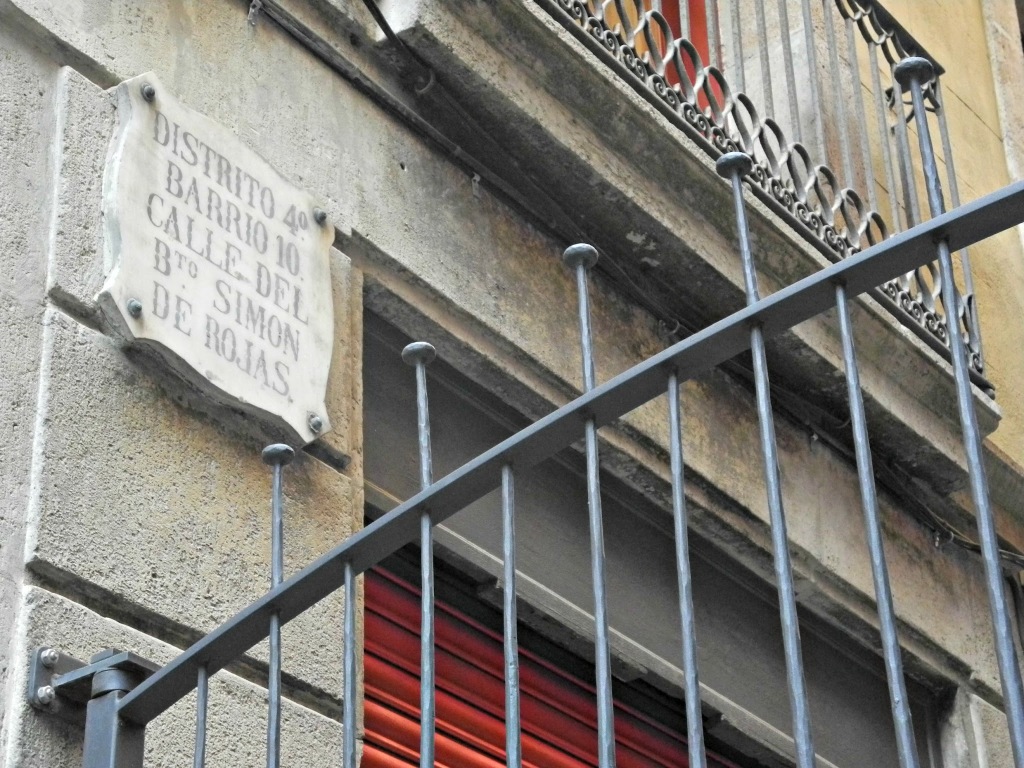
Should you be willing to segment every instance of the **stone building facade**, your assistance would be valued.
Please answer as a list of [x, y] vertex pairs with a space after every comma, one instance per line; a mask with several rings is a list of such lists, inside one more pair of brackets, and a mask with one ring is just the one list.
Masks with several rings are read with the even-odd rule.
[[[147, 83], [220, 126], [326, 212], [333, 328], [319, 361], [327, 368], [325, 430], [285, 469], [285, 575], [291, 575], [418, 490], [414, 382], [399, 353], [410, 340], [428, 340], [439, 350], [429, 378], [436, 478], [581, 393], [575, 282], [557, 257], [571, 242], [593, 242], [602, 253], [590, 285], [598, 376], [604, 381], [743, 305], [742, 275], [728, 186], [715, 174], [713, 158], [572, 32], [571, 4], [553, 0], [213, 0], [146, 3], [135, 0], [0, 0], [0, 283], [2, 290], [3, 513], [0, 517], [0, 761], [11, 768], [80, 766], [82, 729], [28, 706], [25, 692], [32, 649], [45, 645], [81, 659], [113, 646], [163, 664], [264, 593], [269, 585], [270, 477], [259, 450], [270, 441], [306, 444], [306, 437], [210, 394], [111, 332], [97, 299], [112, 268], [105, 191], [113, 139], [126, 113], [123, 82]], [[950, 364], [875, 298], [864, 295], [853, 308], [890, 570], [922, 764], [981, 768], [1012, 765], [980, 558], [948, 536], [950, 526], [975, 537]], [[856, 473], [851, 457], [839, 332], [831, 312], [771, 340], [769, 348], [781, 465], [816, 743], [822, 766], [897, 765]], [[750, 362], [742, 358], [684, 384], [685, 441], [706, 733], [710, 748], [743, 766], [794, 764]], [[613, 668], [617, 688], [649, 717], [677, 728], [682, 705], [665, 404], [656, 400], [601, 431]], [[892, 0], [885, 8], [944, 65], [945, 106], [964, 202], [1018, 179], [1024, 158], [1021, 29], [1013, 0], [919, 3]], [[519, 495], [520, 607], [525, 632], [557, 659], [592, 660], [593, 630], [582, 457], [577, 445], [523, 477]], [[1024, 247], [1012, 228], [971, 250], [988, 383], [974, 390], [1003, 548], [1024, 553]], [[342, 603], [335, 594], [284, 627], [284, 763], [339, 764], [342, 703]], [[496, 500], [490, 495], [438, 528], [435, 547], [446, 599], [474, 616], [500, 606], [501, 545]], [[256, 765], [265, 761], [267, 650], [264, 642], [212, 679], [208, 765]], [[761, 289], [767, 294], [822, 268], [828, 260], [777, 208], [747, 194]], [[192, 765], [193, 695], [148, 728], [146, 766]], [[416, 560], [405, 550], [384, 565], [401, 577]], [[820, 118], [832, 143], [837, 116], [826, 98]]]

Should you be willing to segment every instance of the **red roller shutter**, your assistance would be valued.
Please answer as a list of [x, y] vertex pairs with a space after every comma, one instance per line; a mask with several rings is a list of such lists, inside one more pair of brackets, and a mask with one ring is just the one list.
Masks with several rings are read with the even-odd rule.
[[[378, 570], [367, 574], [365, 624], [365, 741], [363, 768], [407, 768], [418, 764], [419, 736], [419, 593], [411, 586]], [[445, 768], [497, 768], [504, 765], [504, 694], [502, 637], [440, 602], [436, 611], [436, 682], [437, 688], [436, 765]], [[596, 765], [596, 712], [592, 687], [526, 651], [520, 651], [520, 679], [524, 766], [543, 768], [577, 768]], [[688, 765], [684, 739], [635, 711], [616, 704], [617, 765], [621, 768], [677, 768]], [[709, 757], [709, 765], [725, 767], [733, 764]]]

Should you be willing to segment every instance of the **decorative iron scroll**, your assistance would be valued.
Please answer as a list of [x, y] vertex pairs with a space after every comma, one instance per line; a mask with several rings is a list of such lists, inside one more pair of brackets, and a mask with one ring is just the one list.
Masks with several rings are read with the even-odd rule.
[[836, 0], [837, 6], [842, 16], [856, 22], [866, 42], [879, 47], [891, 67], [909, 56], [925, 55], [919, 50], [912, 46], [909, 50], [904, 44], [897, 30], [893, 28], [882, 18], [876, 5], [868, 0]]
[[[718, 67], [705, 66], [695, 46], [685, 38], [676, 39], [669, 23], [660, 12], [646, 9], [644, 0], [556, 0], [551, 7], [559, 9], [629, 72], [633, 86], [644, 88], [681, 117], [688, 132], [711, 156], [742, 150], [755, 160], [747, 180], [755, 193], [788, 220], [803, 236], [826, 246], [818, 249], [835, 262], [885, 240], [890, 234], [884, 217], [869, 207], [857, 191], [841, 184], [835, 172], [825, 164], [815, 164], [803, 143], [788, 141], [781, 127], [772, 117], [762, 118], [746, 93], [734, 92]], [[880, 295], [890, 300], [901, 318], [948, 350], [947, 309], [942, 306], [933, 269], [918, 270], [882, 286]], [[861, 0], [836, 0], [844, 16], [854, 18], [868, 42], [881, 46], [890, 64], [907, 55], [895, 31], [885, 27], [871, 4]], [[972, 368], [980, 375], [982, 368], [971, 296], [956, 309], [965, 341], [969, 346]], [[936, 105], [933, 84], [927, 88], [929, 100]]]

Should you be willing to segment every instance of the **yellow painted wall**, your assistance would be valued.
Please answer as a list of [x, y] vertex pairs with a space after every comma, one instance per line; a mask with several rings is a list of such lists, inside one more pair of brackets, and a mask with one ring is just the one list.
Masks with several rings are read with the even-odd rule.
[[[1013, 125], [1008, 140], [1000, 116], [1000, 105], [987, 25], [1002, 21], [1012, 43], [1016, 18], [1012, 0], [886, 0], [885, 6], [946, 69], [942, 84], [961, 201], [968, 202], [1009, 183], [1012, 179], [1007, 166], [1007, 146], [1024, 126]], [[1024, 252], [1019, 234], [1012, 230], [976, 246], [970, 253], [981, 324], [987, 375], [995, 386], [1004, 417], [997, 431], [989, 439], [994, 446], [1019, 464], [1024, 464]], [[1006, 54], [1021, 56], [1020, 48], [1006, 50]]]

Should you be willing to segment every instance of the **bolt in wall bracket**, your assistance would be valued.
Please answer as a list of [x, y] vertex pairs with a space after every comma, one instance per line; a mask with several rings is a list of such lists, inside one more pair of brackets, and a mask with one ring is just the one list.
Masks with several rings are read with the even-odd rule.
[[27, 691], [27, 699], [34, 708], [57, 716], [66, 721], [80, 726], [85, 724], [87, 704], [91, 699], [114, 690], [129, 691], [160, 667], [136, 654], [108, 649], [94, 655], [88, 664], [48, 646], [35, 649], [30, 662]]

